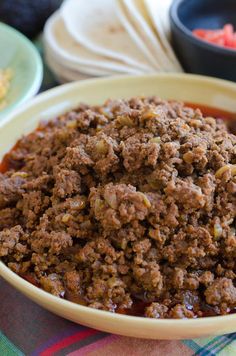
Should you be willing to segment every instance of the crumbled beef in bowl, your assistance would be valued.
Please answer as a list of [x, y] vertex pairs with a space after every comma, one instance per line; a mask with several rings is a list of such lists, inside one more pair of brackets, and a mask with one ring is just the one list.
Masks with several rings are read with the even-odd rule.
[[200, 110], [187, 107], [182, 103], [162, 101], [156, 97], [141, 97], [128, 100], [109, 100], [102, 106], [81, 105], [76, 109], [40, 126], [36, 131], [20, 139], [14, 149], [4, 158], [0, 175], [0, 256], [3, 262], [16, 273], [53, 295], [92, 307], [118, 313], [141, 315], [153, 318], [194, 318], [211, 315], [221, 315], [233, 312], [236, 306], [236, 243], [235, 226], [236, 204], [236, 136], [229, 132], [224, 121], [203, 116]]

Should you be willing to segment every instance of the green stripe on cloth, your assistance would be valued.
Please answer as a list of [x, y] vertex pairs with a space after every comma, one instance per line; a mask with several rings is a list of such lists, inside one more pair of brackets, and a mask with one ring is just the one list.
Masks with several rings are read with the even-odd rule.
[[24, 354], [8, 339], [4, 334], [0, 332], [0, 355], [9, 356], [24, 356]]
[[236, 354], [236, 334], [234, 333], [235, 334], [224, 335], [217, 337], [211, 338], [211, 337], [203, 339], [186, 340], [182, 342], [196, 353], [193, 354], [196, 356], [212, 356], [216, 355], [225, 356], [235, 356]]

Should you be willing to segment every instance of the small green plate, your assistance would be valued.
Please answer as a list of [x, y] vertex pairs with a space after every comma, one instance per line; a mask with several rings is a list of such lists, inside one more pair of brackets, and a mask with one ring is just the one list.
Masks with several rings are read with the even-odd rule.
[[12, 68], [13, 75], [9, 91], [6, 99], [7, 101], [7, 106], [2, 110], [0, 110], [0, 120], [13, 109], [20, 104], [35, 95], [38, 91], [42, 82], [43, 70], [42, 62], [39, 54], [33, 44], [23, 35], [6, 24], [0, 22], [0, 69], [8, 68]]

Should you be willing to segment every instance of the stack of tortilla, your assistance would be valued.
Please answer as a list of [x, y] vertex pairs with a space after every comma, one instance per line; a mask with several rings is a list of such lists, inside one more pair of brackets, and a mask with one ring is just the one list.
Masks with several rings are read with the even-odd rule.
[[44, 38], [46, 61], [60, 82], [65, 82], [94, 77], [123, 74], [133, 74], [150, 73], [159, 71], [170, 72], [180, 72], [182, 69], [170, 43], [170, 34], [168, 14], [170, 4], [172, 0], [65, 0], [58, 11], [51, 16], [45, 25]]

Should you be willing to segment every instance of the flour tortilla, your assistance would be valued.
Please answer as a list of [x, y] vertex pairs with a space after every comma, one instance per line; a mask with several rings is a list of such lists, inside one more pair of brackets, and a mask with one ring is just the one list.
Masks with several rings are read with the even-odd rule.
[[[46, 51], [45, 55], [45, 59], [47, 64], [57, 79], [60, 83], [65, 83], [69, 82], [74, 81], [89, 79], [96, 77], [102, 77], [100, 76], [90, 75], [83, 72], [77, 71], [67, 68], [63, 67], [63, 66], [59, 61], [58, 63], [58, 59], [53, 56], [50, 52]], [[82, 69], [83, 71], [83, 68], [79, 68]]]
[[160, 65], [163, 71], [168, 71], [166, 72], [175, 71], [179, 71], [181, 70], [178, 64], [174, 63], [169, 57], [166, 52], [165, 49], [159, 39], [156, 35], [152, 27], [152, 23], [151, 22], [146, 8], [143, 0], [117, 0], [120, 4], [122, 2], [130, 21], [137, 32], [153, 54]]
[[152, 64], [155, 68], [155, 69], [159, 71], [162, 70], [161, 66], [158, 62], [155, 57], [147, 46], [134, 27], [132, 23], [129, 19], [127, 15], [126, 10], [124, 6], [122, 1], [118, 0], [113, 0], [115, 1], [116, 11], [121, 23], [129, 34], [131, 39], [135, 42], [138, 48], [142, 51]]
[[174, 64], [180, 68], [182, 68], [170, 44], [170, 29], [169, 12], [169, 8], [171, 4], [172, 0], [154, 0], [156, 1], [150, 0], [144, 0], [144, 4], [149, 15], [153, 25], [156, 33], [161, 43], [167, 54]]
[[80, 64], [72, 66], [68, 65], [68, 63], [63, 60], [55, 53], [47, 42], [47, 41], [44, 37], [44, 48], [46, 56], [46, 59], [48, 56], [56, 61], [56, 64], [59, 64], [64, 72], [74, 72], [76, 76], [76, 72], [87, 74], [85, 75], [94, 76], [103, 76], [114, 75], [114, 72], [101, 68], [95, 67], [91, 67], [85, 66]]
[[154, 2], [151, 0], [148, 2], [154, 6], [157, 5], [160, 10], [157, 14], [163, 27], [168, 39], [170, 40], [170, 34], [171, 32], [170, 27], [169, 10], [173, 0], [164, 0], [166, 1], [159, 0], [155, 0]]
[[123, 62], [143, 71], [149, 71], [152, 66], [150, 62], [130, 38], [126, 31], [120, 22], [115, 10], [114, 0], [66, 0], [62, 5], [60, 12], [68, 31], [73, 38], [84, 47], [97, 54]]
[[[62, 19], [59, 12], [56, 12], [49, 18], [45, 26], [44, 31], [44, 37], [48, 47], [50, 47], [52, 51], [62, 61], [68, 65], [68, 67], [77, 69], [79, 65], [86, 66], [92, 68], [100, 68], [104, 70], [109, 72], [109, 74], [139, 74], [145, 72], [140, 69], [137, 69], [124, 63], [120, 62], [104, 57], [99, 56], [85, 48], [73, 39], [68, 32]], [[151, 68], [149, 72], [153, 71]]]

